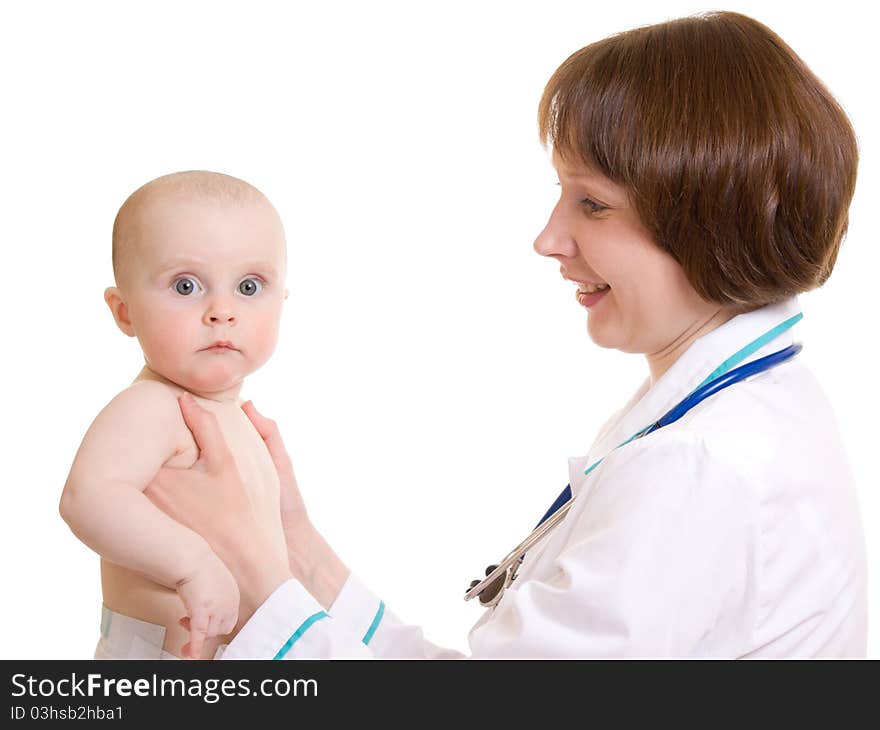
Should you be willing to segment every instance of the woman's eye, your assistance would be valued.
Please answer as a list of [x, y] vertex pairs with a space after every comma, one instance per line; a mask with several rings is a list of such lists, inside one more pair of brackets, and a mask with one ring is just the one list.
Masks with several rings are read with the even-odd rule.
[[262, 290], [262, 283], [259, 279], [250, 277], [244, 280], [238, 285], [238, 289], [244, 296], [253, 296], [257, 293]]
[[586, 198], [580, 201], [581, 206], [585, 208], [589, 213], [598, 214], [608, 209], [604, 206], [603, 206], [588, 198]]
[[174, 282], [173, 287], [176, 292], [177, 293], [183, 296], [188, 296], [198, 289], [200, 289], [200, 287], [194, 279], [190, 277], [181, 277]]
[[[579, 201], [579, 205], [583, 208], [590, 214], [599, 214], [609, 209], [608, 208], [596, 202], [589, 198], [585, 198]], [[556, 185], [561, 187], [561, 183], [557, 181]]]

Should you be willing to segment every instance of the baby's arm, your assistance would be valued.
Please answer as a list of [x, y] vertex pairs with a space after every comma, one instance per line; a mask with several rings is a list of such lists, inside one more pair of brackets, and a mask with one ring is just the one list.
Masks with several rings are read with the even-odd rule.
[[[197, 574], [203, 578], [212, 575], [223, 584], [223, 594], [235, 593], [235, 608], [237, 613], [237, 587], [223, 564], [200, 535], [170, 518], [144, 496], [143, 491], [163, 464], [180, 450], [181, 417], [176, 393], [164, 384], [142, 380], [115, 397], [96, 418], [86, 434], [75, 458], [62, 495], [60, 507], [61, 514], [78, 538], [107, 560], [145, 574], [157, 583], [179, 591], [186, 603], [188, 587]], [[230, 608], [228, 599], [218, 610], [228, 617]], [[205, 612], [203, 605], [198, 611], [200, 624]]]

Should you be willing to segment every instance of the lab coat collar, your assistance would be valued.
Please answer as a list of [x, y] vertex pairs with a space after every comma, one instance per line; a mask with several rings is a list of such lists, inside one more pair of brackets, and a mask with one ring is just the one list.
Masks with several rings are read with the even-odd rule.
[[[575, 495], [585, 480], [584, 470], [634, 434], [657, 420], [698, 387], [722, 362], [769, 330], [802, 311], [796, 296], [781, 302], [738, 315], [695, 341], [661, 377], [652, 387], [648, 376], [625, 406], [606, 423], [587, 455], [569, 459], [569, 472], [572, 489]], [[789, 328], [739, 363], [745, 364], [791, 345], [794, 340], [793, 329]]]

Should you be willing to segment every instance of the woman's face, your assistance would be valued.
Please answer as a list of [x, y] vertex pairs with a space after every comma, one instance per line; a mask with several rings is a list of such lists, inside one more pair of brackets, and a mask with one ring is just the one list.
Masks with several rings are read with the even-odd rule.
[[717, 304], [703, 300], [688, 282], [680, 265], [654, 243], [631, 206], [625, 190], [594, 170], [566, 165], [554, 154], [553, 163], [560, 181], [560, 197], [544, 229], [533, 244], [537, 253], [559, 260], [561, 276], [574, 282], [608, 284], [608, 290], [592, 295], [576, 294], [578, 302], [588, 310], [587, 328], [591, 338], [598, 346], [647, 355], [652, 374], [658, 377], [697, 337], [704, 334], [711, 319], [715, 326], [734, 315]]

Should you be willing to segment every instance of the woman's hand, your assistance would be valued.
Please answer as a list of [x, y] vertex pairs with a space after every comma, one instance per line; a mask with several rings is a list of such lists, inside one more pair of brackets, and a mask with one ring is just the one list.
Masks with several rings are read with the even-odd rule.
[[325, 540], [311, 525], [295, 479], [292, 465], [274, 421], [261, 416], [250, 401], [241, 407], [265, 442], [277, 471], [281, 487], [280, 504], [281, 517], [288, 553], [286, 561], [280, 556], [257, 524], [233, 457], [224, 440], [215, 416], [198, 405], [188, 393], [179, 399], [181, 412], [200, 449], [199, 460], [188, 469], [162, 467], [144, 493], [159, 507], [173, 518], [202, 535], [230, 570], [238, 583], [241, 594], [240, 623], [246, 622], [256, 608], [287, 578], [296, 577], [323, 606], [330, 608], [350, 573]]
[[291, 460], [285, 448], [278, 428], [275, 422], [259, 414], [252, 402], [248, 401], [241, 406], [244, 411], [264, 441], [275, 466], [280, 482], [280, 500], [281, 520], [288, 552], [288, 564], [292, 573], [323, 606], [329, 609], [347, 579], [349, 571], [322, 536], [314, 528], [309, 518], [295, 477]]
[[260, 414], [250, 400], [242, 404], [242, 409], [264, 441], [274, 464], [280, 483], [280, 501], [281, 521], [286, 535], [292, 535], [309, 529], [309, 521], [305, 505], [295, 477], [291, 460], [285, 448], [276, 423]]
[[172, 518], [199, 533], [226, 565], [235, 578], [241, 592], [240, 624], [246, 621], [257, 607], [285, 580], [291, 577], [289, 565], [277, 552], [255, 519], [246, 490], [214, 414], [200, 407], [188, 393], [178, 398], [182, 415], [195, 440], [200, 452], [197, 462], [187, 469], [163, 467], [143, 493]]

